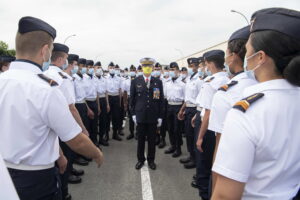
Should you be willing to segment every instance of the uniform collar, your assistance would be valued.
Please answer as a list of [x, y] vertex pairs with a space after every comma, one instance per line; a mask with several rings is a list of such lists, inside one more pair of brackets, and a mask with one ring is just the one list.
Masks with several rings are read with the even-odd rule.
[[62, 72], [62, 69], [55, 65], [50, 65], [49, 68], [49, 70], [52, 70], [58, 72]]
[[300, 88], [289, 83], [287, 80], [283, 79], [274, 79], [276, 80], [272, 80], [260, 83], [257, 84], [249, 87], [244, 90], [244, 96], [249, 96], [253, 94], [265, 91], [272, 90], [294, 90], [298, 89], [300, 93]]
[[227, 72], [220, 71], [222, 72], [218, 72], [212, 75], [212, 76], [216, 78], [219, 77], [227, 76]]
[[241, 72], [243, 73], [240, 73], [233, 77], [231, 80], [236, 81], [243, 79], [249, 78], [248, 77], [245, 72]]
[[[144, 74], [143, 77], [146, 82], [147, 77], [145, 75]], [[152, 77], [150, 76], [149, 76], [148, 79], [150, 82]]]
[[15, 70], [13, 69], [19, 70], [23, 70], [30, 71], [36, 74], [41, 73], [42, 73], [42, 71], [39, 65], [31, 61], [27, 60], [20, 59], [15, 61], [10, 64], [10, 70]]

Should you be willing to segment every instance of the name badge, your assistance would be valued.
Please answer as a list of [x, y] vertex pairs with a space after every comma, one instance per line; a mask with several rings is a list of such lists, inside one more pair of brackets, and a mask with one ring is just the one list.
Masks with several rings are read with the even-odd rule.
[[160, 92], [159, 88], [153, 88], [153, 99], [159, 99], [160, 97]]

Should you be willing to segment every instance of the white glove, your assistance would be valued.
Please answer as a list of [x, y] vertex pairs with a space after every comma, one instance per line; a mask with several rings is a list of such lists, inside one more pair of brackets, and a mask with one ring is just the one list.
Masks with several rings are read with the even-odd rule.
[[133, 115], [132, 117], [133, 121], [135, 124], [136, 125], [137, 125], [136, 116], [137, 115]]
[[162, 123], [162, 119], [160, 118], [159, 117], [157, 127], [161, 127]]

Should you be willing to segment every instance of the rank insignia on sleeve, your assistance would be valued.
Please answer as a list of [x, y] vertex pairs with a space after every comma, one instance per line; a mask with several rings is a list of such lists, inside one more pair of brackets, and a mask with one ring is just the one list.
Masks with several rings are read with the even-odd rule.
[[57, 82], [49, 78], [43, 74], [38, 74], [38, 75], [40, 78], [48, 83], [49, 83], [49, 84], [52, 88], [52, 86], [56, 86], [59, 84]]
[[236, 85], [238, 82], [239, 81], [232, 81], [228, 84], [226, 84], [220, 87], [218, 90], [222, 91], [226, 91], [225, 92], [232, 86]]
[[243, 112], [246, 112], [248, 108], [249, 108], [252, 103], [264, 96], [264, 94], [262, 93], [258, 93], [254, 94], [248, 97], [243, 99], [235, 104], [233, 107], [234, 108], [239, 110]]

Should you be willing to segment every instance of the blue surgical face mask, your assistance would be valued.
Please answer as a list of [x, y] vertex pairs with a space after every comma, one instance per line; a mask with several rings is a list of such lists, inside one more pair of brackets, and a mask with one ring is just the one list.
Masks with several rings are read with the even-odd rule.
[[131, 77], [137, 76], [135, 75], [137, 74], [133, 71], [132, 71], [129, 73]]
[[202, 70], [198, 70], [198, 74], [201, 78], [202, 76], [203, 78], [204, 74]]
[[161, 75], [161, 72], [158, 70], [156, 70], [154, 71], [155, 75], [153, 76], [158, 77]]
[[42, 66], [42, 70], [44, 71], [48, 70], [49, 67], [51, 63], [51, 52], [49, 48], [49, 53], [50, 51], [49, 56], [50, 54], [48, 61], [44, 61]]
[[170, 70], [169, 75], [171, 78], [175, 78], [176, 77], [176, 73], [173, 71], [171, 71]]
[[259, 67], [262, 65], [260, 64], [256, 65], [252, 70], [249, 70], [247, 69], [248, 63], [247, 61], [252, 58], [260, 52], [257, 52], [248, 57], [245, 57], [244, 61], [244, 65], [242, 66], [244, 66], [244, 70], [248, 78], [255, 80], [256, 80], [254, 71]]
[[116, 74], [115, 73], [115, 70], [113, 69], [109, 69], [109, 73], [112, 75]]
[[143, 72], [138, 72], [137, 74], [138, 76], [142, 76], [143, 74]]
[[193, 69], [192, 68], [188, 68], [188, 75], [191, 76], [194, 74]]
[[169, 76], [169, 72], [165, 71], [167, 72], [164, 72], [164, 76]]
[[79, 68], [77, 65], [75, 66], [74, 67], [71, 71], [72, 74], [76, 74], [78, 72], [78, 68]]
[[81, 70], [81, 73], [84, 74], [87, 72], [87, 68], [85, 67], [84, 66]]
[[212, 75], [211, 71], [209, 71], [206, 67], [205, 72], [205, 73], [207, 76], [211, 76]]
[[115, 70], [115, 74], [118, 75], [120, 75], [120, 70]]
[[228, 76], [232, 76], [232, 74], [230, 70], [229, 65], [228, 66], [225, 62], [224, 64], [225, 68], [228, 75]]
[[90, 75], [92, 75], [94, 72], [94, 68], [89, 68], [88, 73]]
[[96, 72], [97, 77], [98, 76], [102, 76], [103, 74], [103, 73], [102, 69], [97, 69]]
[[187, 74], [181, 74], [181, 76], [184, 80], [187, 76]]
[[155, 71], [152, 71], [151, 74], [151, 76], [155, 77], [156, 75]]

